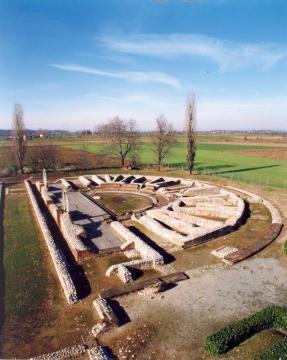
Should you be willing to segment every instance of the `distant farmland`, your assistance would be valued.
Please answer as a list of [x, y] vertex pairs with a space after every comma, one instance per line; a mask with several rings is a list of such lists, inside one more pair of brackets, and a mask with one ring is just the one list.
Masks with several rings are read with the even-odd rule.
[[[195, 172], [202, 173], [223, 177], [233, 178], [243, 181], [279, 187], [287, 188], [287, 148], [272, 146], [252, 145], [217, 144], [199, 143], [197, 149]], [[170, 157], [166, 160], [165, 165], [180, 168], [185, 168], [186, 164], [185, 159], [185, 144], [182, 142], [178, 142], [172, 151]], [[143, 143], [139, 145], [139, 161], [144, 164], [153, 164], [155, 161], [150, 143]], [[73, 149], [84, 149], [91, 153], [100, 153], [104, 151], [106, 145], [98, 143], [86, 143], [85, 145], [81, 144], [68, 144], [64, 146]]]

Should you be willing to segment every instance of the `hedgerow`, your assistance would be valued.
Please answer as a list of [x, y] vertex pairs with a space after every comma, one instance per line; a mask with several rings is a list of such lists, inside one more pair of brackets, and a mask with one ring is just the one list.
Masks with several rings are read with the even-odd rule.
[[283, 360], [287, 360], [287, 338], [286, 338], [274, 346], [270, 348], [266, 351], [257, 357], [256, 360], [279, 360], [277, 359]]
[[207, 337], [205, 341], [205, 350], [209, 353], [215, 355], [225, 353], [260, 331], [271, 328], [278, 328], [287, 329], [287, 307], [273, 306], [268, 307], [259, 311], [251, 316], [239, 321], [232, 325], [224, 328], [212, 335]]

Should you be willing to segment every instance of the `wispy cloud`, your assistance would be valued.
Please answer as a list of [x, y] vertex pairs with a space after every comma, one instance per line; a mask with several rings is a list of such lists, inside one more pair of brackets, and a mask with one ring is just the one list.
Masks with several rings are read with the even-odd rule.
[[154, 72], [132, 71], [105, 71], [95, 68], [88, 67], [72, 64], [50, 64], [50, 66], [59, 69], [66, 71], [72, 72], [76, 72], [94, 75], [107, 77], [126, 80], [127, 81], [137, 82], [141, 83], [148, 82], [152, 82], [159, 83], [171, 86], [179, 89], [181, 86], [180, 82], [175, 78], [165, 73], [159, 72]]
[[226, 40], [195, 34], [172, 34], [162, 35], [152, 34], [150, 35], [137, 35], [119, 38], [115, 37], [104, 37], [101, 39], [104, 45], [118, 52], [159, 57], [194, 56], [199, 56], [207, 58], [216, 63], [222, 72], [229, 71], [245, 67], [254, 67], [266, 70], [281, 61], [287, 59], [287, 46], [273, 43], [243, 43]]

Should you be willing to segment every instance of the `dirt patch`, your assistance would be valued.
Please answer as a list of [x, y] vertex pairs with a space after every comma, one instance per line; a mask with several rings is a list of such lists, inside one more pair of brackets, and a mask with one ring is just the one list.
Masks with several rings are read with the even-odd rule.
[[[120, 359], [171, 359], [194, 360], [211, 359], [203, 350], [205, 336], [213, 333], [222, 327], [251, 314], [265, 306], [272, 304], [285, 305], [287, 290], [285, 279], [287, 275], [287, 271], [278, 260], [270, 259], [259, 259], [253, 258], [239, 265], [235, 265], [231, 268], [200, 268], [187, 272], [190, 279], [180, 283], [169, 291], [148, 297], [140, 297], [135, 294], [119, 299], [121, 304], [126, 310], [132, 322], [117, 330], [116, 336], [121, 337], [121, 346], [125, 348], [126, 357], [120, 357], [117, 346], [111, 338], [106, 337], [106, 344], [112, 347]], [[228, 359], [253, 359], [254, 349], [259, 353], [265, 349], [268, 344], [261, 341], [264, 337], [263, 333], [256, 338], [252, 339], [241, 347], [222, 357]], [[142, 344], [141, 348], [137, 348], [137, 357], [133, 356], [133, 349], [129, 344], [138, 343], [136, 334], [144, 323], [149, 319], [149, 326], [157, 329], [156, 333]], [[272, 344], [279, 340], [276, 336], [270, 340]]]
[[152, 200], [146, 197], [126, 193], [122, 194], [119, 192], [117, 193], [100, 193], [100, 200], [97, 201], [102, 204], [111, 210], [118, 215], [125, 214], [127, 212], [139, 210], [143, 208], [150, 207], [153, 205]]
[[261, 158], [276, 159], [283, 160], [287, 160], [287, 149], [285, 148], [271, 148], [269, 149], [264, 149], [244, 150], [227, 150], [227, 152], [231, 152], [237, 154], [247, 156], [252, 156]]

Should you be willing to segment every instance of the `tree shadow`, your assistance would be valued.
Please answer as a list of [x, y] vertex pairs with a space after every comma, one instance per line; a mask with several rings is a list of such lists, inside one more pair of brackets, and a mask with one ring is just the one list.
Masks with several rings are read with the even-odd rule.
[[245, 172], [257, 170], [269, 168], [272, 168], [280, 166], [281, 165], [276, 164], [274, 165], [262, 166], [258, 167], [254, 167], [244, 168], [226, 171], [222, 171], [214, 172], [214, 174], [219, 174], [230, 173]]

